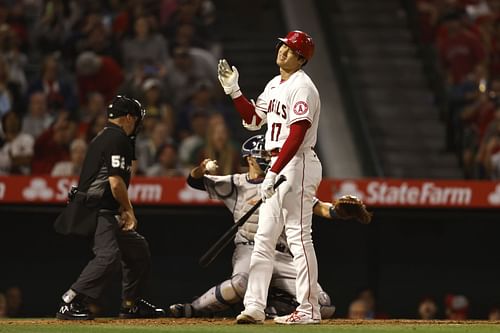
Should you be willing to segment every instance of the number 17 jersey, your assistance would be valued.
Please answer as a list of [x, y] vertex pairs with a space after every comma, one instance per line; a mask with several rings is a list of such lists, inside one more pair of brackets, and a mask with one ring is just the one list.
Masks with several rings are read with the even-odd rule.
[[262, 94], [258, 97], [255, 109], [258, 116], [267, 122], [265, 149], [269, 151], [277, 148], [281, 148], [289, 135], [290, 129], [290, 125], [301, 120], [307, 120], [311, 125], [307, 131], [305, 137], [299, 150], [306, 148], [315, 146], [317, 138], [317, 131], [320, 113], [320, 100], [318, 91], [311, 79], [302, 69], [301, 69], [291, 75], [288, 80], [282, 82], [280, 74], [273, 78], [266, 86]]

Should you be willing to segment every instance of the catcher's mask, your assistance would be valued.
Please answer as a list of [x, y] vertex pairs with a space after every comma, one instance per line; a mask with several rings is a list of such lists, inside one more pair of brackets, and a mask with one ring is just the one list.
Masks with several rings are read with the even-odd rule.
[[108, 106], [107, 111], [108, 118], [113, 119], [128, 115], [129, 114], [137, 118], [135, 123], [134, 130], [132, 135], [136, 135], [140, 131], [142, 122], [146, 114], [146, 112], [138, 100], [121, 95], [117, 95], [113, 100]]
[[246, 157], [249, 156], [255, 158], [262, 171], [266, 171], [270, 161], [270, 157], [269, 153], [265, 149], [265, 139], [264, 135], [257, 135], [248, 139], [244, 142], [242, 146], [241, 151], [242, 156], [246, 164]]

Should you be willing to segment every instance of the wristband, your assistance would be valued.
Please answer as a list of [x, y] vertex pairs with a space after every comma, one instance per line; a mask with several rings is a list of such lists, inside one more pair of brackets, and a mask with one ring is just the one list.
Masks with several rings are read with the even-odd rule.
[[329, 212], [332, 219], [334, 219], [339, 218], [339, 217], [335, 211], [335, 209], [334, 205], [331, 205], [329, 208]]

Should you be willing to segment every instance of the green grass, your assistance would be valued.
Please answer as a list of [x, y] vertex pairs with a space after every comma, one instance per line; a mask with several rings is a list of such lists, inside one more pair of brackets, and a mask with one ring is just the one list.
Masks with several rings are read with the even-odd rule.
[[216, 324], [204, 323], [200, 324], [150, 323], [135, 323], [131, 320], [130, 324], [102, 322], [84, 323], [63, 323], [43, 320], [36, 324], [18, 320], [14, 321], [0, 321], [0, 333], [82, 333], [86, 332], [99, 333], [123, 333], [132, 332], [136, 333], [167, 332], [192, 333], [197, 332], [234, 333], [267, 332], [271, 333], [294, 332], [312, 332], [359, 333], [363, 332], [386, 333], [481, 333], [500, 333], [500, 324], [476, 323], [445, 324], [441, 323], [437, 324], [391, 323], [387, 324], [382, 323], [342, 324], [329, 324], [301, 326], [284, 326], [267, 323], [263, 325], [252, 325]]

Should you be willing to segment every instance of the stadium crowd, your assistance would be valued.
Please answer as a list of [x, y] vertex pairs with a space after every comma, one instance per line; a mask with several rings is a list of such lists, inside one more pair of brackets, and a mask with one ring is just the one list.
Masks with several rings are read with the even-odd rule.
[[434, 49], [436, 58], [442, 70], [442, 76], [446, 87], [447, 103], [447, 119], [449, 131], [449, 148], [456, 150], [464, 170], [465, 178], [500, 179], [500, 0], [416, 0], [419, 16], [421, 41]]
[[107, 105], [116, 94], [123, 94], [140, 100], [147, 111], [144, 129], [137, 139], [136, 152], [138, 163], [136, 174], [150, 176], [169, 176], [186, 175], [187, 170], [205, 158], [218, 159], [220, 173], [233, 173], [239, 171], [238, 144], [234, 144], [225, 114], [228, 107], [221, 102], [222, 92], [216, 76], [217, 60], [221, 55], [221, 45], [217, 40], [215, 5], [209, 0], [129, 0], [87, 1], [37, 0], [5, 1], [0, 2], [0, 164], [0, 174], [23, 174], [69, 176], [78, 175], [88, 142], [105, 126]]

